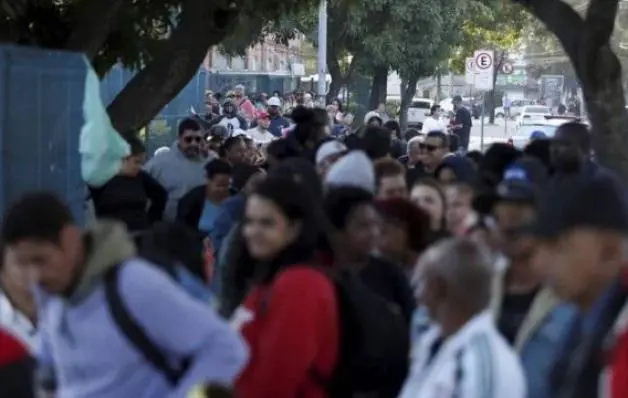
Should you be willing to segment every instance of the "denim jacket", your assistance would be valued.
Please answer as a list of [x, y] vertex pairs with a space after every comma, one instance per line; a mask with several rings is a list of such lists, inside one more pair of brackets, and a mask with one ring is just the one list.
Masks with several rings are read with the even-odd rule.
[[[550, 398], [550, 374], [569, 327], [577, 314], [577, 310], [573, 305], [561, 302], [550, 289], [544, 288], [536, 296], [515, 338], [514, 348], [519, 355], [527, 378], [529, 396], [536, 398]], [[503, 293], [503, 283], [504, 273], [498, 273], [494, 281], [491, 308], [496, 319], [499, 318]]]

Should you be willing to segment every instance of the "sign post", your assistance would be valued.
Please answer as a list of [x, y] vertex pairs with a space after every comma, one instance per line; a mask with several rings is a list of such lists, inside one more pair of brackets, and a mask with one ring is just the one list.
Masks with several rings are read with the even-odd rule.
[[[494, 67], [494, 54], [493, 50], [476, 50], [474, 54], [475, 86], [476, 90], [481, 90], [485, 93], [493, 89]], [[483, 151], [484, 144], [484, 125], [486, 97], [484, 94], [482, 103], [481, 122], [481, 129], [480, 146]]]
[[471, 85], [474, 83], [475, 68], [474, 67], [474, 58], [472, 57], [468, 57], [467, 59], [466, 57], [465, 68], [465, 76], [466, 84]]

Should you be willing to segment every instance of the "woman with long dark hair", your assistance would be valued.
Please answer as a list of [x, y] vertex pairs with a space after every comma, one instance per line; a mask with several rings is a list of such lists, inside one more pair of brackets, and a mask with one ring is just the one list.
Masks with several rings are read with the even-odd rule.
[[253, 270], [252, 286], [241, 307], [237, 309], [232, 318], [233, 325], [240, 329], [251, 350], [251, 361], [236, 384], [237, 396], [290, 398], [298, 396], [317, 398], [326, 396], [325, 387], [312, 374], [330, 378], [337, 359], [339, 340], [339, 322], [338, 305], [334, 285], [323, 272], [313, 267], [323, 228], [317, 201], [305, 184], [285, 175], [275, 175], [271, 173], [253, 192], [247, 200], [244, 220], [241, 229], [246, 255], [239, 258], [242, 263], [239, 268]]

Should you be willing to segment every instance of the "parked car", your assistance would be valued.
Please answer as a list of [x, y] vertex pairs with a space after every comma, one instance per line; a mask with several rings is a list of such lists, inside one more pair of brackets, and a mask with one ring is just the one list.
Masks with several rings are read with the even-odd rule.
[[409, 127], [418, 128], [422, 128], [423, 122], [428, 115], [429, 115], [430, 109], [434, 103], [431, 99], [421, 98], [414, 98], [408, 110], [407, 119]]
[[522, 124], [518, 126], [514, 134], [510, 137], [512, 142], [515, 147], [522, 149], [528, 144], [532, 137], [532, 134], [538, 131], [544, 134], [547, 139], [553, 138], [558, 127], [568, 122], [583, 122], [580, 118], [567, 116], [548, 116], [541, 119], [525, 119]]
[[[514, 118], [520, 115], [522, 111], [525, 106], [534, 105], [534, 101], [530, 100], [514, 100], [511, 102], [510, 113], [510, 117]], [[504, 107], [500, 105], [500, 107], [495, 108], [495, 116], [499, 118], [505, 117], [506, 113]]]
[[524, 106], [517, 120], [517, 128], [527, 122], [539, 119], [542, 120], [546, 119], [552, 116], [551, 108], [546, 106], [536, 105], [529, 106]]

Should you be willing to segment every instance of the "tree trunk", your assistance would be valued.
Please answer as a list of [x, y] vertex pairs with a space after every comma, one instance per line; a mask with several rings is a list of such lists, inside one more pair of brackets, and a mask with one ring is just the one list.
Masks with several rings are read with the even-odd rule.
[[593, 56], [595, 60], [595, 69], [584, 71], [587, 78], [582, 81], [583, 93], [593, 133], [593, 146], [597, 160], [605, 166], [618, 172], [624, 180], [628, 182], [628, 136], [625, 131], [628, 124], [628, 115], [625, 108], [624, 92], [622, 86], [621, 69], [617, 58], [608, 45]]
[[436, 103], [440, 104], [441, 99], [442, 85], [442, 74], [440, 68], [437, 69], [436, 80]]
[[407, 119], [408, 109], [411, 104], [413, 99], [416, 94], [416, 89], [418, 81], [418, 77], [412, 76], [407, 79], [402, 79], [401, 90], [401, 102], [400, 107], [399, 122], [402, 132], [406, 131], [408, 121]]
[[628, 181], [628, 135], [624, 133], [628, 122], [628, 114], [625, 108], [625, 101], [621, 81], [621, 66], [617, 57], [610, 48], [610, 38], [614, 28], [619, 1], [590, 0], [585, 20], [570, 6], [562, 1], [528, 0], [520, 3], [547, 26], [557, 37], [569, 58], [582, 85], [583, 94], [590, 121], [596, 158], [599, 163], [615, 171], [623, 180]]
[[209, 1], [186, 0], [182, 6], [181, 20], [170, 36], [162, 45], [155, 57], [133, 77], [108, 107], [108, 112], [115, 128], [122, 134], [132, 134], [148, 124], [163, 108], [171, 100], [182, 90], [198, 70], [210, 46], [218, 44], [228, 33], [227, 26], [235, 21], [237, 10], [215, 9]]
[[372, 79], [372, 84], [369, 105], [371, 109], [377, 109], [380, 103], [385, 103], [387, 94], [388, 67], [376, 67], [373, 74]]

